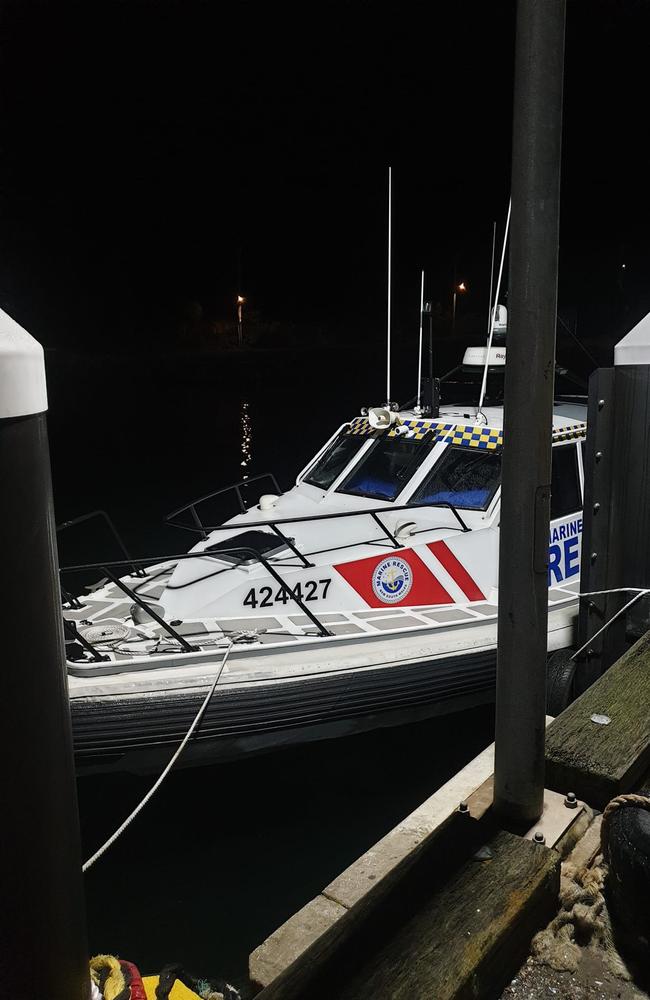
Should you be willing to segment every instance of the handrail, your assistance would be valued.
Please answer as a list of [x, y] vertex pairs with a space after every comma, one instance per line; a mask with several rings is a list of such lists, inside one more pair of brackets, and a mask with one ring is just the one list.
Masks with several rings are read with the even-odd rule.
[[[60, 567], [60, 573], [99, 569], [130, 598], [142, 608], [179, 644], [183, 652], [196, 651], [198, 647], [192, 646], [141, 597], [112, 572], [110, 567], [130, 567], [135, 576], [147, 576], [142, 567], [149, 564], [188, 559], [210, 559], [219, 563], [224, 555], [252, 556], [280, 586], [318, 630], [320, 636], [327, 637], [333, 635], [298, 595], [284, 580], [270, 561], [255, 549], [245, 546], [235, 546], [219, 550], [213, 554], [208, 550], [169, 556], [154, 556], [133, 559], [129, 554], [114, 528], [113, 529], [119, 543], [127, 558], [123, 560], [117, 560]], [[459, 523], [463, 532], [471, 531], [453, 505], [447, 501], [436, 504], [425, 503], [366, 509], [358, 511], [344, 511], [247, 523], [245, 527], [271, 527], [275, 534], [285, 541], [293, 553], [308, 567], [313, 566], [291, 541], [276, 527], [280, 524], [327, 520], [348, 517], [371, 516], [395, 549], [402, 547], [395, 536], [379, 517], [379, 513], [437, 507], [448, 507]], [[207, 531], [231, 530], [234, 525], [202, 526], [193, 506], [200, 501], [195, 501], [167, 516], [167, 520], [187, 510], [191, 510], [194, 518], [201, 525], [194, 528], [184, 525], [176, 525], [186, 530], [197, 531], [207, 538]], [[105, 659], [88, 640], [81, 636], [75, 625], [64, 619], [66, 629], [96, 660]], [[104, 511], [97, 511], [61, 525], [61, 529], [97, 515], [103, 515], [113, 528], [111, 520]], [[208, 499], [233, 487], [228, 487], [204, 498]], [[272, 474], [263, 474], [270, 477], [276, 482]], [[239, 486], [251, 480], [244, 480]]]
[[[130, 554], [111, 518], [105, 510], [100, 509], [86, 513], [76, 518], [65, 521], [55, 527], [57, 534], [64, 530], [97, 517], [101, 518], [105, 521], [115, 540], [126, 558], [130, 560], [131, 558]], [[132, 563], [134, 569], [137, 575], [145, 575], [141, 570], [137, 570], [134, 563]]]
[[[314, 521], [329, 520], [340, 518], [368, 515], [375, 517], [379, 514], [415, 509], [444, 507], [449, 508], [465, 533], [472, 530], [465, 522], [454, 505], [447, 501], [435, 504], [429, 503], [418, 503], [376, 508], [365, 508], [361, 510], [350, 510], [333, 512], [314, 515], [306, 515], [247, 522], [240, 524], [202, 525], [201, 529], [171, 521], [170, 519], [180, 512], [189, 509], [190, 505], [167, 516], [164, 520], [183, 530], [194, 531], [202, 530], [207, 532], [240, 528], [272, 527], [283, 524], [291, 524]], [[380, 526], [385, 530], [381, 522]]]
[[[173, 627], [153, 612], [151, 606], [141, 599], [117, 577], [109, 571], [109, 567], [129, 566], [133, 569], [135, 564], [147, 564], [188, 559], [207, 558], [219, 561], [219, 556], [214, 556], [207, 552], [191, 552], [172, 556], [152, 557], [60, 567], [60, 573], [94, 569], [103, 570], [120, 589], [135, 600], [154, 619], [181, 644], [185, 651], [189, 651], [187, 642], [177, 633]], [[332, 634], [284, 580], [268, 560], [254, 549], [243, 546], [220, 550], [220, 554], [238, 554], [251, 556], [262, 564], [265, 569], [276, 581], [317, 628], [321, 636], [328, 636]]]
[[118, 577], [107, 567], [104, 567], [106, 573], [111, 581], [117, 586], [167, 632], [173, 638], [180, 643], [183, 652], [187, 652], [198, 651], [199, 647], [190, 645], [176, 629], [155, 612], [151, 604], [146, 603], [137, 593], [132, 590]]
[[189, 510], [195, 523], [195, 530], [203, 534], [203, 537], [207, 537], [206, 529], [201, 522], [195, 509], [197, 505], [231, 490], [235, 490], [241, 514], [247, 512], [247, 507], [241, 493], [241, 488], [263, 479], [270, 479], [278, 495], [281, 491], [276, 478], [273, 473], [267, 472], [239, 481], [200, 497], [167, 515], [165, 520], [175, 526], [187, 529], [185, 525], [174, 524], [171, 519]]

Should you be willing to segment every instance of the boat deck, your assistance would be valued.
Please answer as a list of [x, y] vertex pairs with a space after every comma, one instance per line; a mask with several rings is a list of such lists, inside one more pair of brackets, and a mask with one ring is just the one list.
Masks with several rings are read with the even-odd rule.
[[[374, 640], [418, 632], [456, 631], [497, 622], [497, 604], [488, 600], [441, 606], [395, 607], [320, 613], [318, 618], [331, 634], [323, 637], [305, 614], [295, 613], [188, 619], [172, 623], [175, 631], [192, 645], [193, 651], [180, 654], [179, 644], [163, 627], [152, 620], [146, 624], [134, 624], [130, 616], [132, 603], [114, 582], [109, 582], [84, 597], [82, 608], [64, 608], [64, 614], [106, 659], [68, 661], [69, 674], [86, 677], [183, 665], [189, 666], [190, 662], [213, 660], [229, 641], [249, 651], [264, 649], [266, 653], [297, 645], [301, 647], [334, 643], [338, 640]], [[156, 610], [156, 602], [160, 597], [174, 567], [170, 565], [154, 568], [149, 578], [125, 577], [124, 582]], [[549, 608], [569, 608], [576, 603], [579, 584], [573, 582], [549, 589]]]

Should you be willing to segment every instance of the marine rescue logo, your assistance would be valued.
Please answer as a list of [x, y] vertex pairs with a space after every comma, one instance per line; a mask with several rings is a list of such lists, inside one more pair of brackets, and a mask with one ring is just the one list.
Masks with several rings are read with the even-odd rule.
[[382, 602], [390, 604], [403, 600], [409, 592], [413, 583], [413, 574], [410, 566], [405, 560], [395, 557], [390, 557], [379, 563], [373, 572], [372, 583], [374, 593]]

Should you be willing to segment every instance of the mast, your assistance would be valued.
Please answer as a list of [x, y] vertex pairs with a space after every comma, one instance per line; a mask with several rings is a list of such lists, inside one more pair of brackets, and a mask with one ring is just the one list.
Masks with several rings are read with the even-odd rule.
[[386, 405], [390, 410], [391, 394], [391, 283], [392, 223], [392, 169], [389, 165], [388, 172], [388, 252], [387, 275], [387, 286], [388, 290], [387, 301], [387, 375], [386, 398]]
[[499, 270], [495, 297], [491, 315], [485, 362], [476, 419], [476, 423], [486, 423], [486, 419], [482, 411], [482, 407], [486, 389], [490, 352], [493, 337], [497, 306], [499, 297], [510, 223], [512, 204], [512, 199], [510, 199], [507, 216]]
[[416, 412], [421, 413], [421, 384], [422, 362], [423, 336], [423, 320], [424, 298], [424, 287], [425, 273], [422, 269], [421, 276], [420, 311], [419, 332], [418, 370], [417, 383], [417, 395]]

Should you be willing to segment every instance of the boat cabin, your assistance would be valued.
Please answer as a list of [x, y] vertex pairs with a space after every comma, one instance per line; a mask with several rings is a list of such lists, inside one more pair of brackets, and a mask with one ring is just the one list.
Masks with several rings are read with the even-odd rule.
[[[406, 409], [391, 415], [389, 427], [376, 427], [367, 413], [342, 424], [298, 476], [295, 485], [285, 493], [261, 495], [258, 504], [224, 524], [203, 528], [205, 537], [191, 550], [198, 558], [179, 563], [161, 600], [167, 614], [180, 619], [194, 613], [205, 615], [274, 607], [299, 587], [319, 610], [336, 611], [394, 604], [417, 606], [497, 600], [501, 456], [503, 444], [503, 408], [494, 406], [481, 410], [485, 423], [477, 424], [477, 412], [448, 408], [430, 420]], [[583, 494], [583, 451], [586, 428], [584, 406], [558, 403], [554, 412], [551, 531], [549, 541], [549, 588], [579, 574]], [[267, 578], [279, 570], [280, 586]]]

